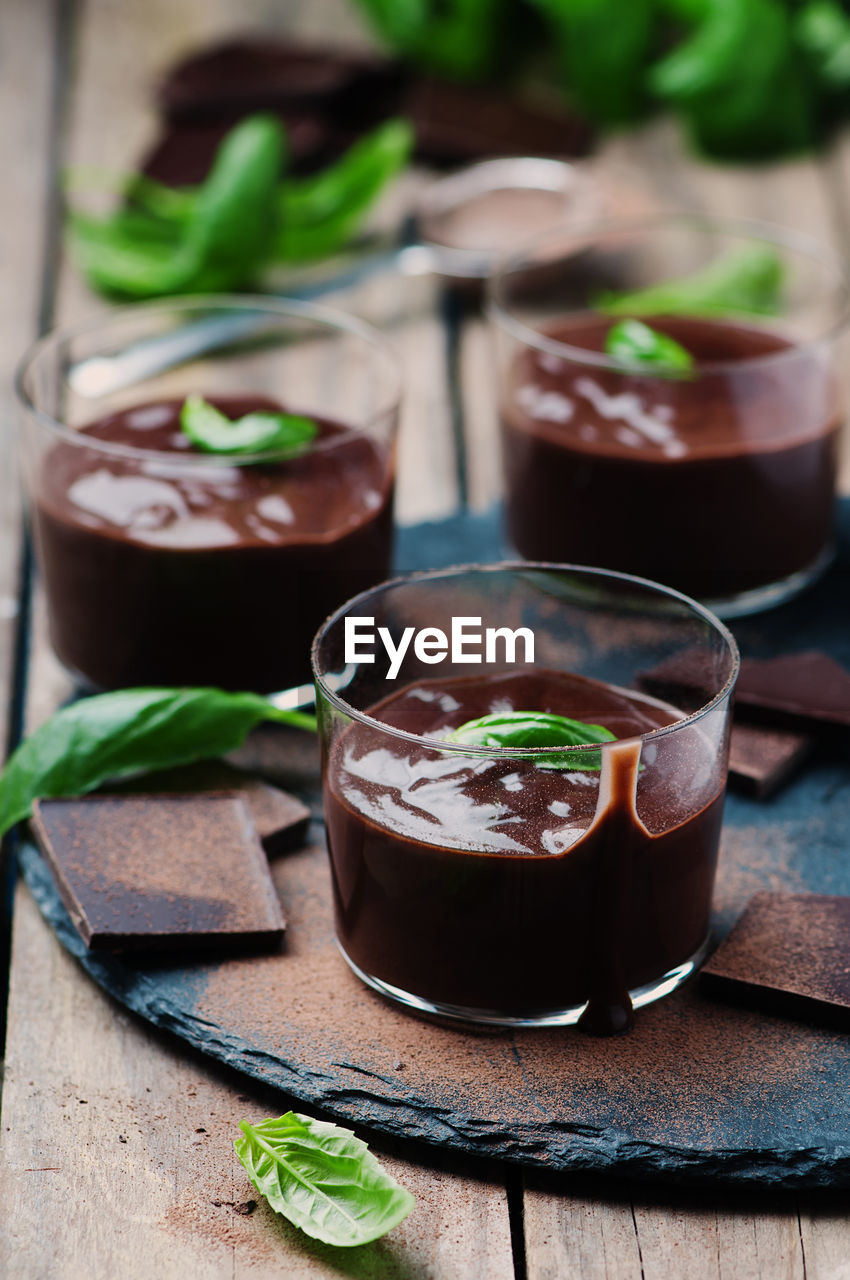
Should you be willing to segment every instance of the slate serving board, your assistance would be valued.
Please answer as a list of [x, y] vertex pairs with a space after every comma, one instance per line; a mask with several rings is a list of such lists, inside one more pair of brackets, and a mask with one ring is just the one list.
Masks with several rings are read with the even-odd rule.
[[[321, 838], [317, 845], [275, 861], [274, 874], [289, 920], [286, 948], [280, 955], [173, 967], [136, 965], [88, 954], [66, 914], [44, 863], [31, 845], [21, 850], [22, 871], [46, 919], [95, 981], [132, 1010], [224, 1062], [342, 1119], [427, 1142], [550, 1169], [612, 1171], [619, 1175], [795, 1186], [850, 1186], [850, 1035], [736, 1007], [703, 997], [696, 982], [640, 1012], [631, 1036], [597, 1041], [572, 1029], [516, 1032], [467, 1030], [404, 1013], [362, 986], [349, 972], [333, 944], [328, 870]], [[723, 936], [752, 893], [761, 888], [850, 894], [850, 762], [845, 738], [770, 802], [761, 803], [729, 795], [716, 897], [716, 936]], [[841, 506], [841, 554], [828, 575], [799, 601], [733, 626], [745, 655], [762, 656], [819, 646], [850, 666], [850, 501]], [[401, 531], [398, 564], [406, 569], [500, 558], [498, 515], [490, 512]]]

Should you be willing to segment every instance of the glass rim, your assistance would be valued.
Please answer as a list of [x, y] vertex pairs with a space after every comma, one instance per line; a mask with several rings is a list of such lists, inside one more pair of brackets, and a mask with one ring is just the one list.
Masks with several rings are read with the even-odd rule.
[[[583, 565], [513, 560], [484, 565], [468, 564], [439, 569], [403, 573], [356, 595], [336, 609], [320, 626], [311, 644], [311, 665], [317, 690], [340, 712], [363, 725], [414, 745], [448, 753], [479, 758], [529, 760], [568, 755], [580, 759], [583, 753], [608, 749], [622, 742], [647, 742], [656, 740], [700, 720], [731, 696], [740, 670], [740, 652], [734, 636], [721, 620], [706, 607], [675, 589], [635, 575]], [[606, 742], [573, 746], [530, 747], [518, 748], [476, 746], [435, 739], [392, 726], [353, 706], [330, 687], [319, 668], [319, 649], [327, 634], [354, 606], [406, 584], [464, 575], [502, 572], [525, 573], [531, 571], [570, 573], [649, 588], [651, 592], [687, 606], [690, 612], [707, 623], [724, 642], [732, 660], [731, 670], [721, 689], [703, 706], [670, 724], [627, 738]]]
[[[401, 359], [388, 340], [377, 328], [349, 313], [305, 300], [247, 294], [191, 294], [168, 299], [153, 299], [116, 308], [106, 315], [94, 316], [70, 325], [56, 327], [30, 344], [16, 366], [13, 381], [13, 390], [20, 408], [58, 439], [75, 446], [106, 455], [170, 468], [235, 467], [273, 463], [337, 448], [352, 434], [366, 434], [363, 426], [356, 427], [338, 438], [333, 436], [310, 444], [307, 449], [281, 457], [270, 453], [222, 454], [154, 450], [97, 439], [69, 426], [36, 405], [26, 382], [40, 357], [64, 342], [111, 329], [139, 315], [199, 310], [228, 312], [251, 311], [283, 319], [291, 318], [311, 321], [327, 330], [345, 333], [364, 342], [383, 360], [391, 378], [391, 389], [383, 403], [367, 416], [369, 424], [391, 419], [399, 411], [404, 381]], [[208, 354], [215, 356], [215, 347]]]
[[535, 248], [557, 237], [565, 244], [558, 261], [606, 236], [621, 233], [661, 230], [676, 225], [709, 232], [720, 232], [745, 240], [765, 242], [788, 250], [819, 264], [830, 272], [843, 297], [839, 316], [817, 337], [790, 341], [787, 348], [747, 358], [706, 361], [698, 366], [698, 376], [765, 367], [833, 343], [850, 324], [850, 270], [839, 252], [818, 238], [792, 228], [762, 220], [730, 217], [686, 210], [672, 211], [668, 210], [627, 218], [610, 218], [548, 229], [528, 238], [499, 259], [487, 280], [485, 309], [489, 320], [525, 345], [574, 363], [597, 369], [601, 368], [633, 378], [658, 379], [650, 370], [628, 368], [603, 352], [596, 352], [555, 339], [516, 318], [504, 297], [506, 282], [512, 273], [535, 265], [530, 256]]

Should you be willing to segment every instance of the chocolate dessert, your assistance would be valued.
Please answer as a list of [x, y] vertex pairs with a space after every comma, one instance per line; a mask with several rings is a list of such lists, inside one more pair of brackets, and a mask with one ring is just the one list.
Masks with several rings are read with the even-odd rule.
[[[694, 376], [673, 377], [627, 372], [542, 350], [524, 349], [511, 368], [503, 409], [508, 533], [516, 548], [527, 559], [591, 564], [648, 577], [702, 599], [721, 601], [810, 570], [826, 553], [831, 540], [839, 421], [834, 388], [817, 349], [796, 349], [782, 336], [738, 322], [677, 317], [652, 318], [652, 326], [679, 342], [697, 361]], [[585, 314], [546, 330], [550, 339], [594, 353], [602, 352], [611, 319]]]
[[325, 763], [325, 807], [338, 937], [345, 954], [362, 975], [446, 1012], [498, 1018], [543, 1018], [586, 1006], [581, 1022], [590, 1030], [611, 1034], [631, 1025], [631, 994], [698, 955], [707, 938], [723, 801], [723, 761], [696, 725], [641, 743], [633, 738], [681, 719], [676, 708], [644, 695], [571, 674], [525, 669], [515, 673], [424, 681], [394, 693], [369, 710], [383, 724], [438, 741], [467, 721], [499, 710], [541, 710], [604, 725], [618, 738], [582, 768], [544, 766], [538, 759], [495, 758], [414, 744], [376, 727], [354, 722], [338, 736]]
[[[270, 692], [308, 681], [310, 639], [322, 619], [345, 599], [385, 578], [391, 550], [392, 461], [388, 450], [364, 434], [330, 421], [320, 421], [318, 436], [307, 452], [262, 465], [238, 465], [234, 459], [201, 457], [178, 426], [182, 400], [137, 405], [82, 428], [78, 443], [58, 442], [44, 456], [34, 490], [33, 521], [48, 598], [52, 644], [62, 663], [85, 684], [104, 689], [144, 684], [207, 685]], [[257, 396], [211, 398], [232, 419], [253, 411], [281, 411], [277, 403]], [[85, 446], [85, 439], [152, 452], [149, 459]]]

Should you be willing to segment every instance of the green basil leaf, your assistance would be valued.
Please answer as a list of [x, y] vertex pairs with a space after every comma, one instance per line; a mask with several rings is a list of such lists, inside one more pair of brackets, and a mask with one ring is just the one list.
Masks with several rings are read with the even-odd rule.
[[612, 325], [607, 334], [604, 346], [604, 351], [618, 362], [631, 369], [641, 370], [645, 368], [651, 373], [666, 375], [684, 375], [693, 371], [694, 359], [688, 351], [672, 338], [651, 328], [641, 321], [634, 319], [625, 319]]
[[367, 1146], [348, 1129], [289, 1111], [278, 1119], [268, 1119], [257, 1125], [240, 1122], [244, 1136], [234, 1141], [236, 1152], [257, 1191], [268, 1200], [271, 1206], [311, 1237], [333, 1245], [350, 1247], [371, 1242], [396, 1226], [414, 1208], [414, 1197], [384, 1171]]
[[846, 91], [850, 83], [850, 18], [837, 0], [807, 0], [794, 19], [794, 33], [799, 46], [809, 60], [816, 75], [827, 90], [839, 92]]
[[418, 66], [449, 80], [479, 80], [492, 75], [502, 60], [517, 26], [525, 27], [525, 15], [521, 13], [519, 24], [514, 20], [513, 5], [507, 0], [416, 0], [357, 0], [380, 36], [407, 60], [414, 60]]
[[624, 293], [605, 292], [593, 301], [596, 309], [608, 315], [642, 316], [663, 315], [723, 316], [736, 313], [764, 315], [777, 314], [780, 308], [784, 269], [780, 256], [770, 245], [745, 245], [731, 249], [701, 270], [685, 277], [667, 280], [640, 290]]
[[[451, 733], [449, 741], [463, 745], [510, 749], [524, 749], [537, 747], [582, 746], [616, 740], [616, 736], [601, 725], [589, 724], [554, 714], [530, 711], [491, 714], [465, 723]], [[562, 768], [572, 770], [599, 770], [602, 762], [600, 752], [583, 752], [542, 757], [535, 761], [539, 767]]]
[[608, 125], [631, 123], [643, 114], [648, 104], [645, 83], [645, 65], [655, 43], [656, 0], [531, 0], [545, 18], [547, 44], [554, 49], [563, 83], [578, 108], [596, 122]]
[[197, 447], [205, 452], [234, 455], [260, 453], [290, 454], [300, 451], [318, 435], [318, 426], [314, 421], [305, 417], [278, 412], [253, 412], [233, 421], [200, 396], [192, 395], [187, 398], [181, 410], [180, 423], [182, 430]]
[[280, 710], [262, 696], [250, 692], [232, 693], [213, 688], [136, 688], [84, 698], [60, 709], [14, 751], [0, 776], [0, 835], [29, 815], [35, 798], [73, 796], [90, 792], [109, 779], [218, 756], [239, 747], [251, 729], [266, 719], [316, 731], [315, 716]]
[[201, 263], [226, 269], [235, 283], [250, 283], [269, 259], [275, 228], [275, 197], [285, 161], [285, 137], [282, 125], [276, 117], [260, 114], [248, 117], [231, 130], [220, 146], [210, 172], [199, 190], [187, 228], [187, 246], [196, 253]]
[[[208, 177], [193, 194], [167, 201], [161, 190], [141, 184], [142, 200], [154, 200], [156, 214], [148, 207], [145, 229], [123, 209], [104, 221], [73, 213], [70, 221], [74, 250], [84, 273], [94, 287], [109, 295], [144, 298], [192, 292], [222, 291], [250, 286], [271, 257], [276, 224], [276, 194], [285, 160], [285, 135], [280, 121], [273, 116], [253, 115], [236, 125], [221, 142]], [[164, 229], [157, 237], [151, 227], [158, 219]]]
[[281, 261], [305, 261], [330, 255], [341, 249], [357, 230], [365, 214], [387, 182], [403, 168], [410, 154], [413, 138], [412, 128], [406, 120], [396, 119], [386, 122], [359, 140], [337, 161], [319, 173], [303, 179], [289, 179], [280, 187], [277, 198], [278, 226], [275, 243], [275, 255]]

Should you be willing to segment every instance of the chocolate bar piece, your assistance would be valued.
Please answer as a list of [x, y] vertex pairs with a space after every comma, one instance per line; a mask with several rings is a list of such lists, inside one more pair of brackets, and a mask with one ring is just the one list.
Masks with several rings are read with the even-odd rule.
[[172, 186], [196, 185], [205, 178], [219, 144], [231, 127], [251, 111], [271, 111], [283, 118], [287, 134], [287, 172], [306, 173], [335, 158], [364, 132], [400, 112], [406, 75], [398, 63], [373, 55], [290, 41], [234, 40], [193, 54], [168, 70], [156, 93], [164, 119], [164, 131], [140, 166], [147, 175]]
[[236, 794], [221, 793], [209, 795], [97, 795], [77, 799], [37, 801], [31, 825], [75, 925], [89, 948], [113, 951], [228, 947], [278, 943], [286, 926], [247, 802]]
[[741, 723], [734, 723], [731, 731], [729, 765], [730, 782], [740, 790], [763, 800], [775, 792], [811, 754], [816, 743], [812, 735], [781, 728]]
[[735, 692], [736, 708], [757, 712], [766, 712], [796, 722], [803, 721], [833, 725], [850, 726], [850, 674], [837, 662], [825, 653], [812, 651], [764, 660], [747, 659], [743, 661]]
[[304, 844], [311, 815], [309, 808], [293, 795], [222, 761], [202, 761], [196, 763], [160, 771], [119, 783], [108, 790], [123, 793], [153, 793], [229, 791], [240, 793], [248, 803], [261, 841], [268, 857], [273, 857]]
[[702, 970], [702, 988], [706, 993], [749, 1003], [755, 1002], [761, 1008], [850, 1026], [850, 897], [764, 892], [754, 896], [733, 929]]
[[[230, 121], [194, 122], [167, 124], [162, 133], [141, 161], [140, 168], [143, 173], [169, 186], [180, 187], [200, 184], [208, 174], [218, 147], [236, 120]], [[316, 117], [294, 118], [290, 116], [286, 120], [289, 168], [297, 172], [307, 171], [328, 154], [329, 136], [326, 126]]]
[[307, 108], [324, 114], [346, 116], [348, 125], [372, 123], [399, 111], [404, 74], [399, 63], [374, 54], [291, 40], [267, 40], [237, 39], [206, 48], [178, 62], [166, 73], [157, 91], [157, 102], [167, 121], [180, 122], [227, 118], [232, 120], [252, 111], [270, 110], [288, 114], [290, 110]]
[[487, 158], [520, 155], [532, 155], [562, 157], [587, 154], [592, 141], [592, 132], [587, 124], [561, 107], [556, 110], [524, 102], [500, 89], [421, 78], [412, 82], [404, 111], [412, 120], [416, 136], [416, 157], [437, 164], [459, 164]]

